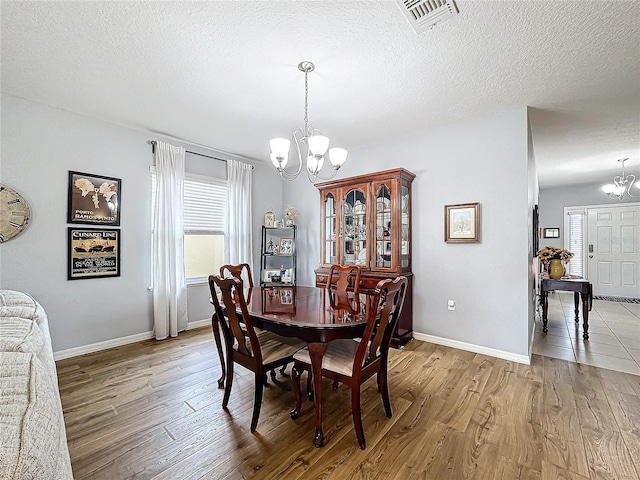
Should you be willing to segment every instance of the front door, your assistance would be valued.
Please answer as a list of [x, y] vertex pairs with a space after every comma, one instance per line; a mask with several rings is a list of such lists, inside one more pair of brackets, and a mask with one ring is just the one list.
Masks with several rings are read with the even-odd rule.
[[639, 274], [640, 264], [640, 242], [639, 231], [640, 205], [622, 205], [617, 206], [593, 208], [588, 208], [587, 277], [592, 284], [594, 295], [639, 298], [640, 294]]

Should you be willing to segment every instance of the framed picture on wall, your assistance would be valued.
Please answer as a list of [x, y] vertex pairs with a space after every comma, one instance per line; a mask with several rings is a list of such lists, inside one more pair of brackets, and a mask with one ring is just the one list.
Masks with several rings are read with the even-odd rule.
[[538, 253], [539, 247], [539, 239], [540, 235], [539, 228], [539, 212], [538, 205], [535, 205], [533, 209], [532, 220], [532, 229], [533, 251], [534, 255]]
[[89, 224], [111, 226], [120, 226], [120, 218], [121, 179], [80, 172], [69, 171], [68, 192], [68, 215], [67, 222], [74, 224]]
[[121, 244], [120, 229], [91, 229], [68, 227], [68, 280], [108, 277], [115, 277], [120, 276], [120, 254]]
[[553, 228], [544, 228], [543, 231], [543, 237], [546, 238], [559, 238], [559, 233], [560, 229], [559, 227], [555, 227]]
[[449, 205], [445, 205], [445, 242], [450, 243], [468, 243], [479, 242], [479, 229], [480, 225], [479, 214], [479, 203], [472, 203]]

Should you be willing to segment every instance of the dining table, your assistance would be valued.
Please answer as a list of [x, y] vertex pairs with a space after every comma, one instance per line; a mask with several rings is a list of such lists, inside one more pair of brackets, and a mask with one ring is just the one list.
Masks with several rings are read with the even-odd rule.
[[322, 362], [329, 343], [337, 339], [351, 339], [361, 337], [367, 324], [368, 295], [361, 294], [361, 311], [355, 314], [346, 309], [332, 307], [326, 288], [298, 286], [263, 286], [244, 291], [248, 310], [253, 326], [286, 337], [293, 337], [306, 341], [310, 356], [315, 400], [316, 424], [313, 440], [315, 447], [321, 447], [324, 443], [324, 434], [322, 424]]

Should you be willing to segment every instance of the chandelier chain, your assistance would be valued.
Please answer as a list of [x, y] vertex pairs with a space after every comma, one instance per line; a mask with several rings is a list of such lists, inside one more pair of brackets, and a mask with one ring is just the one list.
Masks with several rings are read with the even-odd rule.
[[308, 71], [305, 70], [305, 102], [304, 107], [305, 113], [304, 117], [305, 131], [305, 135], [307, 134], [308, 128]]

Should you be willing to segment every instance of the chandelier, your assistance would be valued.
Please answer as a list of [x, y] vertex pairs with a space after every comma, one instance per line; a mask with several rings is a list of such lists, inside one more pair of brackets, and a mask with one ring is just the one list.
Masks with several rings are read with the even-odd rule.
[[627, 158], [617, 160], [622, 163], [622, 175], [614, 177], [614, 184], [605, 184], [602, 188], [605, 194], [607, 194], [609, 198], [614, 199], [622, 200], [625, 193], [626, 193], [630, 196], [635, 197], [630, 191], [635, 181], [635, 175], [625, 175], [625, 169], [624, 164], [629, 158]]
[[[313, 71], [315, 67], [313, 63], [308, 61], [303, 61], [298, 65], [298, 69], [305, 74], [304, 127], [297, 126], [293, 129], [292, 140], [284, 138], [275, 138], [270, 140], [271, 153], [270, 157], [273, 164], [284, 180], [294, 180], [301, 171], [303, 163], [303, 153], [306, 158], [306, 168], [308, 177], [311, 182], [318, 180], [328, 180], [334, 177], [345, 161], [348, 153], [344, 148], [336, 147], [329, 149], [329, 160], [334, 169], [333, 174], [323, 179], [319, 174], [323, 167], [326, 153], [329, 145], [329, 138], [321, 134], [323, 133], [308, 123], [308, 74]], [[295, 146], [298, 159], [298, 165], [296, 171], [284, 171], [287, 165], [291, 141]]]

